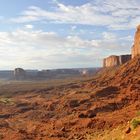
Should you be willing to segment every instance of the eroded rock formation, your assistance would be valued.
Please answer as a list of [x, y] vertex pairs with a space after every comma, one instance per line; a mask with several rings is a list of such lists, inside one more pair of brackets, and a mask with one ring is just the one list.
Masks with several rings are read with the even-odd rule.
[[137, 30], [135, 34], [134, 43], [134, 44], [131, 51], [132, 53], [132, 58], [134, 58], [136, 56], [140, 55], [140, 24], [137, 28]]
[[125, 63], [130, 60], [131, 60], [131, 55], [127, 54], [128, 55], [120, 55], [119, 57], [119, 61], [120, 65]]
[[115, 55], [112, 55], [108, 57], [103, 60], [103, 66], [106, 67], [110, 67], [119, 65], [119, 57]]
[[131, 55], [122, 55], [118, 56], [116, 55], [112, 55], [108, 57], [103, 60], [103, 67], [111, 67], [120, 65], [125, 63], [131, 59]]
[[24, 69], [20, 68], [15, 68], [14, 73], [14, 75], [15, 79], [19, 79], [17, 80], [21, 79], [20, 80], [25, 79], [26, 73], [26, 71]]

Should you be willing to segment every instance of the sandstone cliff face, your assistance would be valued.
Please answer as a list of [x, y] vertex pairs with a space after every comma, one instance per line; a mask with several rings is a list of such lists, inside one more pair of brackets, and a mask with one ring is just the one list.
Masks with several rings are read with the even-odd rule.
[[132, 58], [134, 58], [136, 56], [140, 55], [140, 24], [137, 28], [137, 30], [135, 34], [134, 43], [134, 44], [131, 51], [132, 53]]
[[113, 55], [111, 56], [110, 56], [106, 58], [102, 61], [104, 61], [103, 64], [104, 62], [103, 66], [106, 67], [110, 67], [119, 65], [119, 57], [114, 55]]
[[118, 66], [125, 63], [131, 59], [131, 55], [123, 55], [119, 56], [114, 55], [110, 56], [104, 59], [103, 62], [103, 67], [111, 67]]
[[120, 65], [125, 63], [130, 60], [131, 60], [131, 55], [120, 55], [119, 58], [119, 63]]

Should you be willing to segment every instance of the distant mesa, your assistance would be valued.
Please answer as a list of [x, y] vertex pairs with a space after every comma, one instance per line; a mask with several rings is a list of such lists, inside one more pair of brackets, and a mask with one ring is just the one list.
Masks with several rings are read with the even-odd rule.
[[12, 70], [10, 74], [9, 72], [9, 76], [6, 72], [6, 74], [4, 72], [0, 73], [0, 78], [3, 73], [8, 76], [9, 78], [11, 75], [11, 79], [20, 80], [43, 80], [58, 79], [62, 79], [70, 77], [72, 78], [73, 76], [73, 78], [83, 76], [88, 76], [93, 75], [99, 71], [101, 69], [99, 68], [78, 68], [62, 69], [48, 69], [39, 71], [37, 70], [32, 70], [20, 68], [15, 68], [13, 72]]
[[103, 67], [112, 67], [121, 65], [125, 63], [131, 59], [131, 55], [122, 55], [118, 56], [116, 55], [112, 55], [108, 57], [103, 59]]
[[137, 30], [135, 34], [134, 40], [134, 44], [131, 50], [132, 55], [132, 59], [133, 58], [139, 55], [140, 55], [140, 24], [138, 27], [137, 25]]
[[26, 75], [26, 71], [24, 69], [20, 68], [15, 68], [14, 72], [14, 76], [16, 78], [14, 79], [21, 80], [25, 79]]

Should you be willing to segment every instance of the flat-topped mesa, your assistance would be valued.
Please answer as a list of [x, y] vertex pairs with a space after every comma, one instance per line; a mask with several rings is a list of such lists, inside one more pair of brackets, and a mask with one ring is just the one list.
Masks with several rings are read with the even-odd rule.
[[131, 51], [132, 55], [132, 59], [133, 58], [136, 56], [140, 55], [140, 24], [138, 27], [137, 25], [137, 30], [135, 34], [134, 43], [134, 44]]
[[131, 59], [131, 55], [122, 55], [118, 56], [116, 55], [112, 55], [104, 59], [103, 60], [103, 67], [111, 67], [118, 66], [125, 63]]
[[125, 54], [127, 55], [120, 55], [119, 57], [119, 61], [120, 65], [125, 63], [129, 61], [130, 59], [131, 61], [131, 55], [129, 54]]
[[20, 68], [15, 68], [14, 72], [14, 76], [16, 80], [21, 80], [25, 79], [26, 75], [26, 71], [24, 69]]
[[119, 57], [115, 55], [112, 55], [106, 58], [104, 58], [103, 63], [103, 67], [111, 67], [119, 65]]

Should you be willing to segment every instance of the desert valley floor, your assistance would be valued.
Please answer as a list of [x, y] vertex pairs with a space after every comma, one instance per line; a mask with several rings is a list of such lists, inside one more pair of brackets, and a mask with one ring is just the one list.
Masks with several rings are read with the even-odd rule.
[[[138, 122], [139, 117], [140, 103], [140, 58], [136, 56], [136, 58], [123, 65], [117, 67], [104, 69], [99, 72], [94, 76], [89, 78], [67, 80], [63, 81], [37, 82], [6, 82], [8, 83], [1, 82], [0, 91], [0, 138], [4, 140], [117, 140], [121, 139], [128, 140], [136, 139], [140, 138], [140, 126], [139, 128], [140, 121]], [[133, 129], [133, 125], [132, 120], [137, 117], [137, 128]]]

